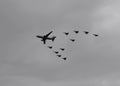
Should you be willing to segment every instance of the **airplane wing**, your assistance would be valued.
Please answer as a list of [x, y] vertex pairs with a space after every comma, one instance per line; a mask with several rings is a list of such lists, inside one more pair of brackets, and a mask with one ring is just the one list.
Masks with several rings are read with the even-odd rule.
[[43, 38], [43, 36], [36, 35], [38, 36], [35, 37], [39, 38]]
[[50, 32], [44, 36], [48, 37], [53, 31]]

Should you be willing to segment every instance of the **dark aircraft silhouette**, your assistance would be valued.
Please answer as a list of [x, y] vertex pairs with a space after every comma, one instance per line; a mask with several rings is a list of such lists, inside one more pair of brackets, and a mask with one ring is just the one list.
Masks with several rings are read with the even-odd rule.
[[69, 39], [73, 42], [75, 42], [75, 39]]
[[48, 46], [49, 50], [50, 49], [54, 48], [52, 46]]
[[68, 32], [64, 32], [65, 35], [69, 35], [69, 33]]
[[74, 32], [77, 34], [80, 32], [75, 30]]
[[55, 55], [56, 54], [60, 53], [58, 51], [54, 51]]
[[58, 55], [56, 56], [61, 57], [63, 55]]
[[64, 48], [60, 48], [60, 50], [64, 51], [66, 49]]
[[85, 34], [89, 34], [89, 32], [88, 31], [84, 31]]
[[48, 34], [41, 36], [38, 35], [35, 37], [43, 39], [40, 41], [43, 41], [44, 44], [46, 44], [46, 40], [50, 40], [54, 41], [56, 37], [56, 36], [51, 37], [53, 38], [48, 37], [53, 31], [49, 32]]
[[65, 57], [66, 58], [61, 58], [64, 60], [68, 59]]
[[97, 37], [98, 36], [100, 36], [96, 34], [92, 34]]

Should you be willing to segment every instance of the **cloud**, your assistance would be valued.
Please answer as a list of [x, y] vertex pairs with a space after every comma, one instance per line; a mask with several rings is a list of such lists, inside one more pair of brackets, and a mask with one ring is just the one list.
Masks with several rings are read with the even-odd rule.
[[[118, 50], [118, 52], [120, 48], [116, 45], [119, 45], [120, 41], [119, 38], [120, 34], [119, 36], [120, 32], [119, 28], [120, 26], [119, 27], [120, 19], [120, 12], [118, 8], [119, 8], [119, 6], [120, 2], [117, 0], [114, 1], [108, 0], [106, 1], [105, 1], [103, 5], [99, 6], [98, 9], [97, 8], [93, 15], [94, 18], [92, 19], [94, 19], [93, 24], [93, 33], [99, 33], [103, 36], [98, 40], [95, 40], [95, 42], [97, 42], [100, 49], [101, 46], [105, 46], [109, 45], [109, 49], [110, 47], [112, 48], [108, 51], [113, 50], [115, 50], [113, 51], [111, 52], [115, 53], [116, 52], [113, 52]], [[119, 56], [118, 53], [117, 55]], [[118, 56], [113, 56], [116, 57]]]
[[45, 81], [35, 77], [31, 77], [27, 76], [29, 77], [23, 76], [3, 76], [5, 77], [1, 77], [0, 80], [0, 85], [3, 86], [17, 86], [15, 85], [20, 86], [118, 86], [120, 85], [119, 81], [120, 79], [115, 77], [108, 77], [104, 76], [104, 77], [91, 78], [83, 80], [84, 79], [80, 80], [81, 79], [74, 81], [75, 80], [71, 81], [65, 81], [49, 82]]
[[95, 22], [92, 24], [97, 27], [98, 26], [100, 27], [96, 28], [96, 30], [101, 31], [102, 31], [102, 30], [108, 34], [112, 34], [112, 35], [117, 33], [119, 31], [118, 27], [119, 29], [120, 15], [119, 17], [120, 12], [118, 8], [119, 8], [119, 4], [120, 2], [117, 0], [116, 0], [112, 2], [110, 1], [111, 2], [107, 1], [106, 0], [107, 4], [104, 4], [99, 7], [98, 8], [94, 13], [93, 15], [94, 15]]

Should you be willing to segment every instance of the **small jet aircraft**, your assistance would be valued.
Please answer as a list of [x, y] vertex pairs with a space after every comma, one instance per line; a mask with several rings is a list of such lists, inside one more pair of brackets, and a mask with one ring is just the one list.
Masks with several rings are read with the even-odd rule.
[[85, 35], [86, 34], [90, 33], [88, 31], [84, 31]]
[[58, 55], [56, 56], [61, 57], [63, 55]]
[[68, 58], [65, 57], [61, 59], [65, 60]]
[[80, 32], [76, 30], [74, 32], [77, 34]]
[[44, 44], [46, 44], [46, 40], [50, 40], [54, 41], [56, 37], [57, 36], [50, 37], [52, 38], [48, 37], [53, 31], [49, 32], [48, 34], [41, 36], [38, 35], [35, 37], [43, 39], [40, 41], [43, 41]]
[[98, 36], [100, 36], [96, 34], [92, 34], [97, 37]]
[[65, 35], [69, 35], [69, 33], [68, 32], [64, 32]]
[[54, 51], [55, 55], [56, 54], [60, 53], [58, 51]]
[[73, 42], [75, 42], [75, 39], [69, 39]]
[[66, 49], [64, 48], [60, 48], [60, 50], [64, 51]]
[[49, 50], [50, 49], [54, 48], [52, 46], [48, 46]]

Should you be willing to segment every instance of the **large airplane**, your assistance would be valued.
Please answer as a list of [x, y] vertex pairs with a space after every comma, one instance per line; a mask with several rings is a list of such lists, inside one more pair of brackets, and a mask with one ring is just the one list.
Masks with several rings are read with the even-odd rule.
[[41, 36], [38, 35], [35, 37], [43, 39], [40, 41], [43, 41], [44, 44], [46, 44], [46, 40], [50, 40], [54, 41], [56, 37], [57, 36], [50, 37], [52, 38], [48, 37], [53, 31], [49, 32], [48, 34]]

